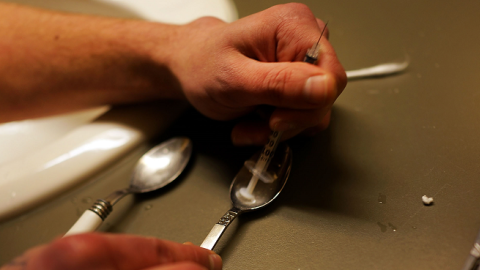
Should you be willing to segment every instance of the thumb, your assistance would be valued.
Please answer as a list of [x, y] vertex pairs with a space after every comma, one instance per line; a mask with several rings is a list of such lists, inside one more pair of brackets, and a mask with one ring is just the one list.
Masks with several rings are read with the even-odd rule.
[[301, 62], [259, 62], [248, 58], [243, 68], [240, 79], [243, 85], [243, 91], [235, 100], [245, 106], [253, 106], [261, 104], [265, 104], [283, 108], [298, 109], [314, 109], [329, 106], [334, 102], [338, 95], [337, 84], [334, 74], [320, 67]]

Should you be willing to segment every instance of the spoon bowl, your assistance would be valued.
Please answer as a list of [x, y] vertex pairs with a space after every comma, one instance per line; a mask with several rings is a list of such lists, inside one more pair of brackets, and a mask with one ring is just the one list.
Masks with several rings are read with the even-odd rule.
[[[233, 207], [216, 223], [201, 245], [201, 247], [211, 250], [213, 249], [226, 229], [236, 217], [242, 213], [259, 209], [271, 203], [280, 193], [283, 189], [289, 176], [292, 162], [292, 154], [290, 148], [285, 144], [280, 143], [267, 169], [268, 173], [276, 180], [270, 183], [259, 181], [251, 194], [245, 194], [246, 189], [253, 176], [252, 170], [247, 169], [250, 166], [243, 166], [234, 179], [230, 187], [230, 195]], [[260, 156], [261, 152], [259, 152], [245, 162], [256, 162]]]
[[176, 137], [165, 142], [153, 148], [144, 155], [142, 157], [138, 162], [131, 179], [129, 190], [133, 193], [140, 193], [149, 192], [161, 188], [175, 180], [182, 172], [186, 166], [190, 158], [192, 150], [192, 145], [191, 140], [185, 137]]
[[192, 145], [191, 140], [185, 137], [175, 137], [154, 147], [142, 156], [135, 168], [128, 188], [118, 190], [112, 193], [105, 198], [97, 200], [79, 219], [64, 236], [81, 233], [95, 231], [112, 211], [114, 206], [120, 199], [129, 194], [136, 193], [144, 193], [159, 189], [170, 183], [179, 176], [186, 166], [190, 158], [192, 150]]
[[[232, 182], [230, 189], [230, 195], [233, 206], [244, 212], [252, 211], [263, 207], [272, 202], [280, 193], [283, 189], [289, 176], [292, 159], [291, 151], [287, 144], [280, 144], [277, 149], [267, 170], [276, 180], [271, 183], [266, 183], [262, 181], [259, 181], [252, 193], [245, 195], [245, 191], [252, 177], [252, 172], [247, 166], [243, 166]], [[258, 152], [248, 160], [245, 162], [256, 162], [260, 156], [260, 152]]]

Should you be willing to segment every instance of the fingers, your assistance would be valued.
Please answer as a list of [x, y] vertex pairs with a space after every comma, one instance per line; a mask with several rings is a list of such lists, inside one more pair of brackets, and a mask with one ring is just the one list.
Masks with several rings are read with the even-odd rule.
[[93, 233], [75, 235], [57, 240], [48, 245], [33, 250], [24, 255], [28, 257], [27, 269], [67, 269], [72, 270], [79, 269], [122, 269], [126, 270], [133, 269], [146, 269], [154, 267], [165, 266], [173, 263], [184, 262], [189, 262], [203, 267], [209, 269], [221, 269], [222, 265], [221, 258], [211, 251], [192, 245], [184, 245], [160, 239], [126, 235], [119, 235], [97, 234]]
[[291, 62], [269, 63], [260, 62], [250, 59], [241, 59], [245, 61], [240, 67], [242, 71], [236, 73], [232, 79], [232, 84], [237, 84], [232, 88], [236, 89], [240, 88], [242, 91], [231, 91], [227, 93], [231, 96], [222, 100], [232, 107], [249, 107], [262, 104], [270, 105], [283, 108], [298, 109], [314, 109], [329, 106], [333, 103], [338, 96], [339, 92], [338, 83], [338, 76], [326, 69], [301, 62]]
[[[190, 74], [187, 79], [181, 79], [186, 97], [197, 109], [205, 115], [217, 120], [228, 120], [242, 116], [255, 110], [260, 105], [269, 105], [279, 108], [268, 125], [256, 123], [241, 123], [232, 132], [232, 139], [235, 144], [263, 144], [274, 125], [286, 130], [285, 137], [315, 126], [321, 126], [324, 117], [346, 85], [346, 74], [327, 38], [320, 38], [320, 56], [316, 65], [302, 62], [308, 49], [317, 42], [325, 25], [322, 21], [317, 19], [306, 5], [293, 3], [273, 7], [208, 32], [211, 36], [201, 39], [202, 49], [200, 56], [192, 58], [193, 63], [185, 61], [178, 65], [188, 72], [176, 72], [176, 74]], [[206, 33], [201, 29], [196, 29], [196, 33]], [[323, 35], [328, 38], [328, 28]], [[205, 59], [202, 55], [209, 55]]]
[[231, 137], [233, 144], [238, 146], [257, 145], [263, 145], [268, 142], [268, 138], [271, 132], [270, 127], [269, 129], [268, 123], [264, 122], [241, 122], [235, 126], [232, 130]]
[[[234, 56], [222, 59], [226, 78], [224, 82], [228, 82], [228, 90], [210, 96], [216, 96], [221, 103], [235, 109], [265, 104], [286, 108], [297, 109], [313, 109], [331, 105], [346, 86], [346, 76], [344, 70], [337, 57], [333, 48], [327, 39], [322, 38], [319, 59], [317, 65], [302, 63], [306, 50], [316, 43], [321, 32], [320, 24], [324, 25], [322, 21], [315, 19], [312, 14], [312, 19], [302, 23], [303, 27], [299, 26], [297, 21], [288, 21], [280, 26], [282, 34], [277, 34], [277, 47], [271, 48], [267, 46], [257, 48], [253, 54], [245, 53], [242, 49]], [[297, 35], [291, 34], [297, 31], [294, 29], [303, 29]], [[277, 56], [270, 56], [271, 51], [276, 52]]]
[[[313, 17], [310, 10], [304, 6], [296, 4], [289, 4], [276, 8], [280, 10], [286, 7], [290, 10], [298, 9], [299, 19], [289, 20], [288, 10], [281, 16], [284, 21], [278, 28], [277, 33], [276, 63], [266, 63], [261, 61], [270, 61], [272, 56], [261, 57], [261, 48], [252, 54], [260, 61], [249, 59], [239, 59], [237, 63], [239, 63], [242, 71], [237, 79], [243, 83], [235, 89], [243, 87], [243, 91], [237, 91], [238, 95], [234, 96], [235, 103], [250, 107], [260, 104], [268, 104], [279, 108], [273, 113], [269, 122], [269, 129], [284, 131], [283, 140], [301, 133], [313, 134], [328, 127], [330, 119], [330, 109], [336, 99], [346, 86], [346, 75], [331, 45], [328, 41], [329, 29], [325, 29], [325, 37], [320, 40], [320, 55], [317, 65], [297, 62], [304, 57], [306, 49], [316, 42], [321, 32], [325, 26], [324, 22]], [[235, 145], [262, 144], [267, 140], [269, 132], [265, 126], [258, 123], [241, 123], [235, 127], [232, 133], [232, 139]]]
[[308, 128], [302, 132], [304, 135], [309, 136], [313, 136], [326, 129], [327, 129], [330, 123], [331, 119], [331, 110], [329, 110], [323, 118], [321, 122], [316, 126]]
[[[299, 134], [310, 136], [316, 135], [319, 132], [327, 128], [330, 122], [330, 117], [331, 113], [330, 109], [315, 111], [294, 111], [277, 109], [272, 115], [270, 123], [265, 122], [241, 122], [234, 127], [232, 131], [232, 140], [233, 144], [238, 146], [255, 145], [264, 145], [268, 140], [268, 138], [272, 130], [284, 131], [282, 137], [282, 141], [287, 140]], [[281, 123], [284, 119], [288, 119], [292, 122], [286, 123]]]
[[322, 21], [317, 19], [306, 5], [295, 3], [276, 6], [238, 21], [231, 25], [228, 40], [236, 40], [232, 44], [237, 51], [237, 55], [221, 59], [222, 71], [226, 71], [223, 86], [227, 86], [229, 90], [217, 96], [213, 94], [209, 95], [218, 97], [220, 102], [232, 108], [264, 104], [293, 109], [315, 109], [332, 103], [342, 91], [346, 84], [346, 76], [343, 68], [339, 61], [331, 44], [324, 37], [320, 41], [320, 52], [318, 64], [314, 65], [302, 63], [307, 49], [317, 42], [324, 25]]
[[275, 110], [270, 118], [269, 124], [271, 129], [277, 131], [301, 130], [302, 131], [308, 128], [319, 126], [322, 122], [324, 118], [330, 110], [330, 107], [326, 107], [321, 109], [311, 110], [301, 110], [279, 109]]

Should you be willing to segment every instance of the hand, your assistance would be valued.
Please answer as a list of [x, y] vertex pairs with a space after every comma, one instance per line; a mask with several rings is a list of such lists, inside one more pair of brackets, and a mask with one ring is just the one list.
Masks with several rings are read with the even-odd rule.
[[87, 269], [92, 270], [98, 269], [105, 270], [113, 269], [124, 270], [136, 269], [161, 270], [175, 270], [186, 269], [191, 270], [212, 269], [222, 269], [222, 263], [221, 258], [213, 252], [193, 245], [184, 245], [154, 238], [148, 238], [126, 235], [113, 235], [93, 233], [75, 235], [59, 239], [49, 244], [33, 248], [11, 262], [3, 266], [0, 270], [39, 270], [43, 269], [54, 270], [83, 270]]
[[284, 140], [301, 132], [324, 128], [328, 125], [330, 112], [333, 103], [346, 85], [345, 73], [332, 47], [326, 38], [321, 38], [321, 50], [318, 64], [314, 65], [302, 62], [306, 52], [318, 39], [324, 26], [323, 22], [315, 18], [311, 11], [303, 4], [287, 4], [277, 6], [228, 24], [212, 18], [203, 18], [181, 28], [177, 33], [178, 37], [172, 44], [175, 54], [170, 61], [170, 67], [179, 80], [184, 93], [191, 104], [208, 117], [219, 120], [229, 120], [252, 112], [260, 105], [276, 106], [267, 123], [258, 123], [244, 122], [237, 125], [232, 132], [232, 139], [235, 144], [262, 144], [267, 141], [270, 130], [284, 131]]

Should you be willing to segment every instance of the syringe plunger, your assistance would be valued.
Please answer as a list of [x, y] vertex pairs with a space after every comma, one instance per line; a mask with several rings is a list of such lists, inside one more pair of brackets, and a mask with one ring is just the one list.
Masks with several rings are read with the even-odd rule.
[[259, 179], [265, 183], [272, 183], [276, 178], [276, 176], [272, 176], [267, 170], [267, 168], [263, 168], [262, 170], [256, 168], [257, 163], [251, 160], [247, 160], [244, 164], [247, 169], [253, 174], [251, 175], [258, 177], [258, 179]]

